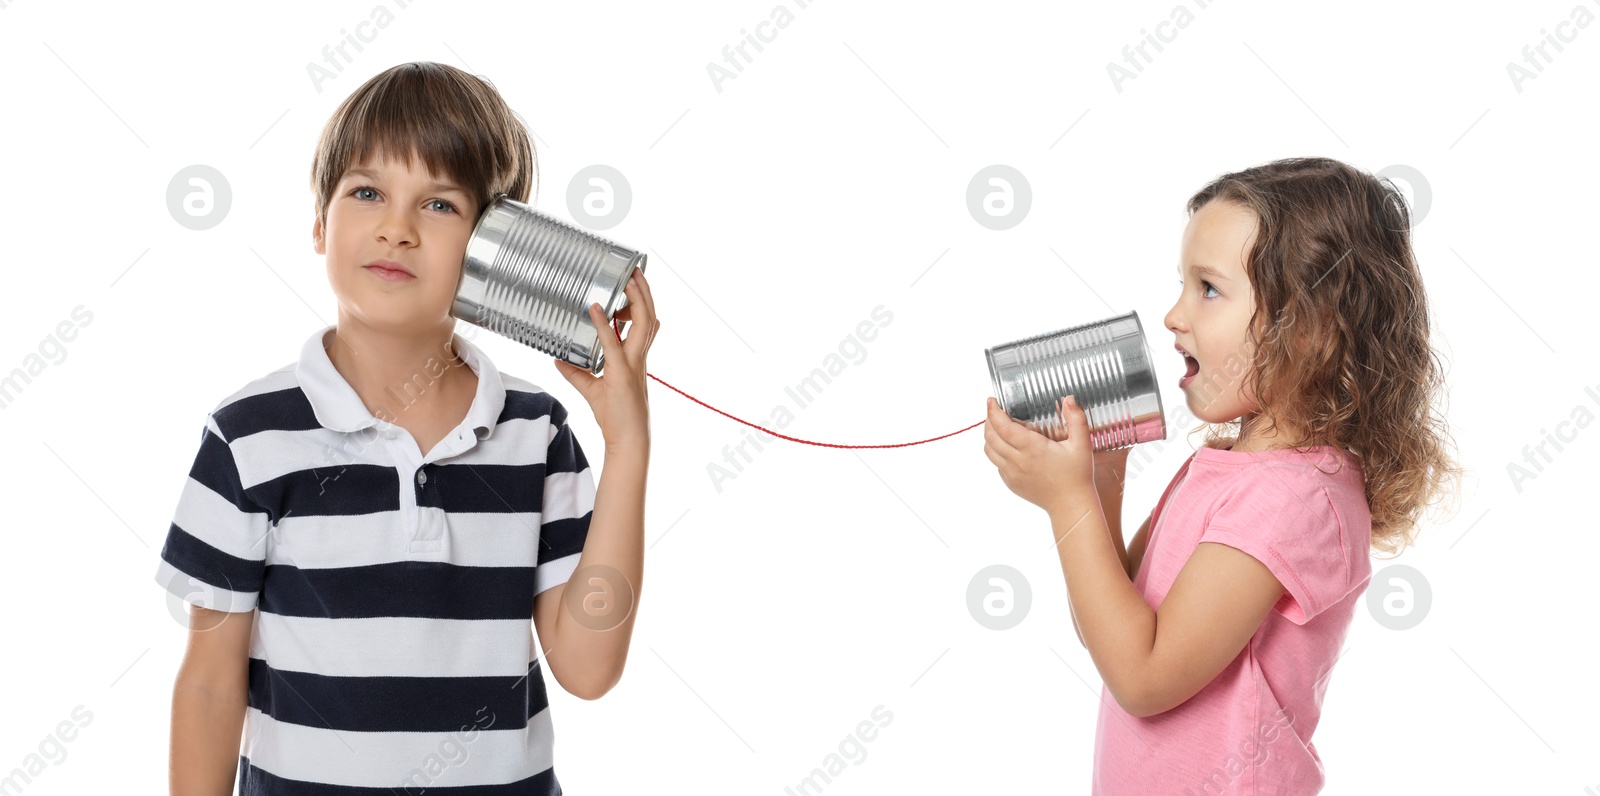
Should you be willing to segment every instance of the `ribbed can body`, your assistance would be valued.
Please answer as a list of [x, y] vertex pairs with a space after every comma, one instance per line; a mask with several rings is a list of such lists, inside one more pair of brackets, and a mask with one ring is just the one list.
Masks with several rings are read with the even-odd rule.
[[1090, 426], [1090, 438], [1094, 451], [1110, 450], [1166, 438], [1165, 421], [1149, 348], [1136, 312], [1039, 335], [986, 349], [985, 353], [996, 398], [1008, 415], [1053, 439], [1064, 439], [1065, 432], [1056, 409], [1061, 399], [1070, 394], [1084, 410]]
[[634, 268], [645, 268], [647, 256], [547, 215], [501, 194], [485, 209], [468, 241], [461, 278], [453, 304], [452, 315], [598, 374], [602, 370], [604, 357], [599, 332], [589, 318], [588, 306], [599, 302], [607, 320], [628, 303], [624, 289]]

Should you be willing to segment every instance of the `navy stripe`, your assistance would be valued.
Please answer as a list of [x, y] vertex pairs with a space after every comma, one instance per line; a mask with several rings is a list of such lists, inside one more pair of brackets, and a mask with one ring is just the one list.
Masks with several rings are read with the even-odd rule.
[[529, 720], [549, 705], [541, 668], [535, 660], [526, 673], [501, 676], [450, 677], [392, 676], [334, 676], [272, 668], [266, 661], [252, 657], [249, 661], [249, 705], [282, 722], [341, 731], [364, 732], [424, 732], [447, 733], [476, 729], [489, 731], [526, 729]]
[[469, 619], [532, 619], [535, 567], [476, 567], [426, 561], [401, 561], [390, 563], [338, 568], [307, 569], [277, 564], [266, 566], [259, 603], [261, 611], [287, 616], [334, 618], [412, 617], [464, 620]]
[[260, 590], [263, 577], [263, 561], [238, 558], [204, 542], [172, 522], [160, 554], [161, 558], [183, 573], [190, 575], [212, 586], [238, 592], [254, 592]]
[[281, 390], [244, 397], [216, 410], [212, 414], [224, 436], [230, 441], [268, 430], [293, 431], [310, 430], [320, 428], [309, 399], [298, 385]]
[[232, 451], [227, 442], [206, 427], [202, 435], [201, 443], [189, 473], [190, 477], [231, 503], [242, 513], [264, 513], [275, 522], [267, 507], [273, 505], [255, 499], [254, 495], [242, 487], [241, 477], [236, 465]]
[[284, 779], [249, 764], [248, 758], [240, 755], [238, 793], [242, 796], [421, 796], [425, 793], [440, 796], [562, 796], [563, 792], [552, 768], [518, 782], [494, 785], [442, 787], [427, 785], [427, 775], [419, 770], [398, 776], [395, 786], [370, 788], [322, 784]]
[[440, 464], [436, 462], [422, 466], [427, 475], [426, 483], [417, 487], [417, 505], [439, 508], [451, 513], [535, 513], [541, 510], [546, 469], [545, 463], [517, 465], [469, 464]]
[[285, 517], [346, 516], [398, 510], [400, 506], [399, 491], [401, 484], [396, 467], [371, 464], [351, 464], [339, 465], [330, 463], [328, 467], [311, 468], [288, 473], [252, 486], [248, 491], [264, 505], [281, 507]]
[[506, 388], [504, 407], [497, 421], [497, 425], [513, 419], [536, 420], [547, 416], [551, 416], [551, 424], [557, 426], [566, 422], [566, 410], [549, 392], [533, 393]]
[[536, 560], [536, 564], [542, 564], [574, 554], [581, 553], [593, 513], [592, 510], [577, 518], [568, 518], [545, 522], [540, 529], [540, 543]]
[[561, 426], [555, 437], [551, 441], [545, 458], [550, 473], [567, 472], [580, 472], [588, 467], [588, 462], [576, 440], [570, 426]]

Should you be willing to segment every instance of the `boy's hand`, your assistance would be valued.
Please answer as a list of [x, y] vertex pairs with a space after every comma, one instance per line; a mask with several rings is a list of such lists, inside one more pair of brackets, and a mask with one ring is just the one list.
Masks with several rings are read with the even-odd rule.
[[578, 390], [589, 404], [602, 432], [607, 450], [646, 443], [649, 438], [646, 354], [660, 326], [655, 310], [652, 296], [641, 269], [635, 269], [624, 289], [630, 304], [613, 314], [617, 321], [632, 321], [627, 338], [621, 339], [607, 322], [599, 304], [590, 304], [590, 319], [599, 333], [604, 355], [604, 368], [601, 376], [594, 376], [587, 371], [558, 358], [554, 360], [558, 371]]
[[1094, 476], [1094, 463], [1087, 420], [1082, 408], [1063, 399], [1059, 406], [1066, 432], [1064, 440], [1054, 440], [1009, 417], [992, 397], [988, 399], [984, 452], [997, 467], [1004, 482], [1011, 491], [1051, 513], [1097, 504]]

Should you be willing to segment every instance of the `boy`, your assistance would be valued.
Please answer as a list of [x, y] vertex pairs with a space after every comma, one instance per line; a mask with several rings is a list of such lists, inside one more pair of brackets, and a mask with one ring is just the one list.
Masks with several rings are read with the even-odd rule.
[[[156, 580], [193, 605], [187, 651], [173, 690], [171, 793], [228, 794], [237, 779], [239, 794], [412, 793], [463, 786], [476, 793], [560, 794], [552, 762], [552, 728], [531, 619], [550, 670], [565, 689], [584, 700], [602, 697], [622, 676], [642, 576], [643, 504], [649, 450], [645, 355], [659, 325], [643, 274], [635, 271], [618, 320], [635, 322], [628, 337], [602, 332], [607, 373], [601, 378], [558, 360], [557, 369], [588, 401], [605, 437], [604, 469], [598, 487], [561, 404], [539, 386], [500, 372], [477, 347], [453, 333], [452, 303], [468, 239], [481, 210], [497, 192], [526, 203], [536, 167], [528, 132], [489, 83], [448, 66], [416, 62], [387, 69], [346, 98], [322, 132], [311, 176], [317, 211], [311, 234], [338, 300], [338, 323], [310, 336], [298, 360], [244, 386], [211, 411], [163, 549]], [[601, 329], [606, 319], [595, 304], [590, 319]]]

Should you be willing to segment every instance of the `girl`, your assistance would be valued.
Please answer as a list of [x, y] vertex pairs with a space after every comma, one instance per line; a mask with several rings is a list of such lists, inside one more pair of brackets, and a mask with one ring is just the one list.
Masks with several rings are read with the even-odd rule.
[[1409, 211], [1394, 185], [1333, 159], [1297, 157], [1218, 177], [1189, 200], [1179, 268], [1181, 295], [1164, 320], [1188, 369], [1178, 384], [1207, 438], [1183, 464], [1124, 552], [1120, 519], [1126, 450], [1092, 453], [1085, 414], [1070, 395], [1060, 404], [1066, 439], [1050, 439], [1011, 419], [990, 398], [984, 448], [1010, 490], [1048, 511], [1077, 632], [1105, 682], [1096, 739], [1094, 794], [1312, 794], [1324, 785], [1323, 766], [1312, 740], [1326, 684], [1371, 571], [1369, 548], [1397, 554], [1412, 542], [1420, 511], [1460, 472], [1446, 451], [1447, 425], [1432, 409], [1443, 375], [1429, 344], [1429, 320], [1422, 282], [1411, 248]]

